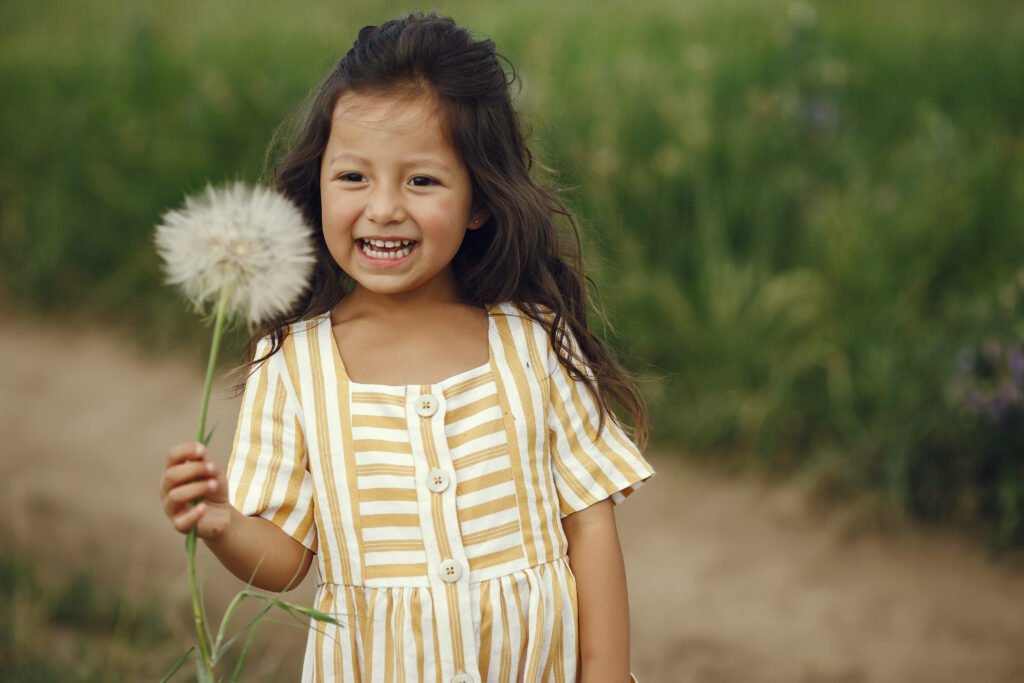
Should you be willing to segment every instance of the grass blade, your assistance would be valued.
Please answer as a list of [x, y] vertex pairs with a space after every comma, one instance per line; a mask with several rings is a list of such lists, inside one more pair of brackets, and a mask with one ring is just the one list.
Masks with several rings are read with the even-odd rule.
[[219, 645], [217, 649], [216, 657], [220, 656], [229, 649], [239, 637], [247, 631], [253, 628], [258, 622], [262, 620], [265, 616], [274, 606], [268, 604], [254, 617], [247, 622], [239, 631]]
[[183, 666], [189, 657], [195, 651], [196, 647], [193, 645], [180, 657], [169, 672], [162, 678], [160, 683], [168, 683], [171, 679]]
[[[242, 667], [252, 644], [256, 629], [255, 626], [258, 618], [245, 627], [250, 630], [246, 641], [240, 654], [231, 678], [231, 683], [237, 683], [240, 679]], [[260, 616], [270, 609], [269, 605]]]

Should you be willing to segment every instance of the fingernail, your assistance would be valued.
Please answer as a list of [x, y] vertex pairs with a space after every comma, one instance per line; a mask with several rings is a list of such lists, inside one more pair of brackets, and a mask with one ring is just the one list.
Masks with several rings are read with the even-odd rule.
[[196, 453], [201, 455], [205, 455], [206, 451], [206, 447], [202, 444], [197, 444], [195, 450]]
[[211, 462], [207, 462], [205, 468], [208, 473], [212, 473], [214, 469], [214, 464]]

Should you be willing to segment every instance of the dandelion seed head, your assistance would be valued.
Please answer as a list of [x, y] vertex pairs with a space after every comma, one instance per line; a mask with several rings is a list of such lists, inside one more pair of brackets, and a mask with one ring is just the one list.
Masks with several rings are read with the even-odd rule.
[[202, 194], [186, 198], [184, 208], [166, 212], [156, 230], [156, 248], [164, 261], [167, 283], [180, 287], [188, 299], [200, 310], [215, 301], [226, 288], [231, 288], [228, 309], [231, 316], [243, 316], [254, 324], [287, 310], [307, 287], [315, 258], [311, 229], [305, 222], [299, 209], [281, 195], [267, 188], [236, 183], [222, 188], [207, 187]]

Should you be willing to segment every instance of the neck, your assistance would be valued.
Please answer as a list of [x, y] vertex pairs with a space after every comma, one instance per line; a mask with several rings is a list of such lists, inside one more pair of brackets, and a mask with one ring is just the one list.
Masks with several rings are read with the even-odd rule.
[[391, 317], [414, 314], [421, 315], [431, 310], [463, 303], [457, 295], [454, 279], [446, 279], [412, 291], [391, 294], [375, 292], [358, 285], [343, 299], [341, 306], [354, 314], [364, 314], [371, 311], [375, 316]]

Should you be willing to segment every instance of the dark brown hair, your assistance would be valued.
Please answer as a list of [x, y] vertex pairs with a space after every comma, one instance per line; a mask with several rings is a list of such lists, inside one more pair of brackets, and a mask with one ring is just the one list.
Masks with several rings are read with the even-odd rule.
[[[516, 76], [510, 63], [507, 72], [492, 40], [475, 40], [469, 31], [436, 14], [414, 14], [360, 30], [354, 45], [320, 83], [298, 135], [274, 168], [276, 188], [298, 205], [315, 230], [318, 256], [310, 288], [289, 311], [258, 326], [246, 347], [251, 366], [278, 351], [291, 323], [329, 311], [350, 290], [350, 280], [329, 255], [323, 236], [320, 195], [321, 157], [329, 139], [332, 113], [339, 98], [346, 93], [421, 93], [433, 97], [440, 110], [449, 140], [469, 172], [475, 205], [488, 211], [491, 216], [483, 227], [468, 232], [451, 265], [461, 297], [466, 303], [483, 306], [510, 301], [547, 329], [553, 349], [572, 378], [584, 381], [602, 409], [601, 426], [615, 404], [629, 417], [634, 438], [641, 447], [646, 443], [648, 420], [646, 405], [634, 382], [606, 346], [587, 326], [589, 300], [577, 226], [571, 213], [552, 189], [540, 185], [531, 175], [533, 160], [522, 135], [510, 92]], [[264, 358], [254, 359], [256, 343], [269, 334], [272, 348]]]

